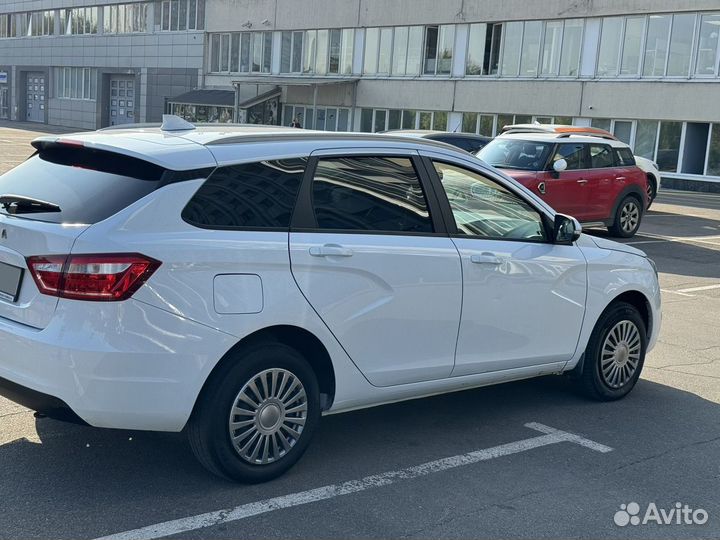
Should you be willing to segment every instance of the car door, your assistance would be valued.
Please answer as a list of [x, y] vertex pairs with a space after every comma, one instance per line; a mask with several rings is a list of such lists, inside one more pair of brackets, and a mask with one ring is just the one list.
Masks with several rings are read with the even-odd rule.
[[447, 378], [453, 369], [455, 347], [460, 320], [462, 293], [462, 275], [460, 257], [440, 218], [434, 191], [425, 188], [417, 171], [423, 171], [417, 153], [382, 151], [360, 153], [331, 151], [315, 153], [296, 209], [290, 239], [290, 253], [292, 272], [301, 291], [370, 383], [378, 387]]
[[[549, 163], [549, 170], [539, 173], [543, 185], [538, 188], [542, 198], [558, 212], [573, 216], [580, 221], [586, 221], [589, 215], [588, 208], [589, 200], [587, 158], [586, 153], [587, 149], [584, 143], [573, 142], [575, 143], [561, 143], [557, 145], [554, 155]], [[567, 162], [567, 169], [561, 172], [553, 171], [553, 164], [562, 158]]]
[[467, 162], [449, 161], [445, 158], [430, 155], [427, 166], [434, 173], [442, 196], [439, 203], [446, 205], [447, 219], [455, 222], [451, 235], [461, 255], [463, 274], [463, 307], [453, 376], [458, 376], [541, 365], [570, 360], [575, 353], [584, 315], [587, 283], [586, 262], [579, 248], [574, 245], [556, 245], [552, 243], [540, 212], [513, 189], [501, 180]]
[[593, 143], [589, 145], [590, 168], [587, 176], [588, 182], [586, 186], [589, 194], [588, 213], [587, 221], [604, 221], [611, 217], [615, 200], [624, 186], [625, 177], [616, 166], [614, 154], [611, 145], [600, 143]]

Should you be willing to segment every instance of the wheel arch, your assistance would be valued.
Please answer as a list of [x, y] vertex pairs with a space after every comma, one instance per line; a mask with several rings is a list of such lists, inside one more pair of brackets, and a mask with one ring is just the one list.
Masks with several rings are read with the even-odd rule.
[[628, 196], [634, 196], [638, 201], [641, 204], [643, 213], [647, 210], [646, 194], [636, 185], [626, 186], [616, 199], [613, 208], [610, 218], [611, 223], [614, 224], [618, 210], [624, 199]]
[[631, 305], [637, 309], [641, 315], [645, 324], [647, 336], [650, 336], [652, 332], [652, 326], [653, 322], [652, 317], [652, 312], [649, 299], [642, 292], [635, 290], [631, 290], [622, 293], [613, 299], [604, 310], [603, 313], [609, 309], [615, 304], [619, 302], [624, 302]]
[[207, 377], [196, 399], [193, 409], [193, 414], [197, 407], [201, 397], [229, 367], [240, 360], [236, 354], [245, 348], [262, 343], [282, 343], [298, 351], [307, 361], [317, 378], [321, 396], [321, 410], [328, 410], [334, 401], [336, 385], [335, 372], [329, 352], [319, 338], [307, 330], [297, 326], [289, 325], [277, 325], [258, 330], [240, 340], [227, 351], [214, 367]]

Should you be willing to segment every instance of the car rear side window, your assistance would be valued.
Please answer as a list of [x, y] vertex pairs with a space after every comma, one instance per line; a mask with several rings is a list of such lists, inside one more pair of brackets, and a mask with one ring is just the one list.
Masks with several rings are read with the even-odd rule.
[[313, 200], [314, 212], [318, 228], [326, 230], [410, 233], [433, 233], [433, 228], [426, 199], [418, 176], [411, 160], [407, 158], [385, 157], [350, 157], [319, 160], [313, 182]]
[[218, 168], [205, 182], [188, 203], [182, 213], [183, 220], [198, 227], [216, 229], [276, 229], [289, 230], [291, 218], [307, 162], [307, 158], [293, 158], [289, 159], [257, 162]]
[[610, 146], [606, 145], [596, 145], [590, 144], [590, 150], [591, 168], [606, 168], [615, 166], [615, 159]]
[[[143, 160], [111, 152], [64, 145], [49, 145], [42, 148], [32, 157], [0, 177], [0, 197], [5, 201], [24, 201], [43, 202], [42, 206], [33, 210], [28, 204], [8, 203], [3, 205], [2, 212], [26, 219], [57, 223], [73, 223], [92, 224], [107, 218], [155, 190], [164, 180], [168, 170]], [[55, 209], [49, 212], [41, 211], [46, 207]]]
[[629, 148], [616, 148], [614, 149], [616, 160], [618, 165], [623, 167], [632, 166], [636, 166], [636, 161], [634, 156]]

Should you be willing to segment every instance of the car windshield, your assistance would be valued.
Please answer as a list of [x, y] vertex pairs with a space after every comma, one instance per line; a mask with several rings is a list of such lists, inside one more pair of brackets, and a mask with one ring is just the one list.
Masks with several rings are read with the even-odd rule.
[[554, 145], [550, 143], [513, 139], [496, 138], [485, 146], [477, 155], [481, 159], [487, 163], [498, 168], [538, 171], [544, 168], [551, 150]]

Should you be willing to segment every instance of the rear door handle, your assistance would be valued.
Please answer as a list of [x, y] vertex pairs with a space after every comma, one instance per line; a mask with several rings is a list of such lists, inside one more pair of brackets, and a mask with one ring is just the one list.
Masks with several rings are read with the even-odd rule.
[[471, 255], [471, 262], [475, 264], [492, 265], [501, 265], [503, 261], [493, 253], [486, 252], [479, 255]]
[[339, 245], [329, 244], [322, 246], [316, 246], [310, 247], [309, 252], [311, 256], [316, 257], [350, 257], [354, 254], [352, 250]]

